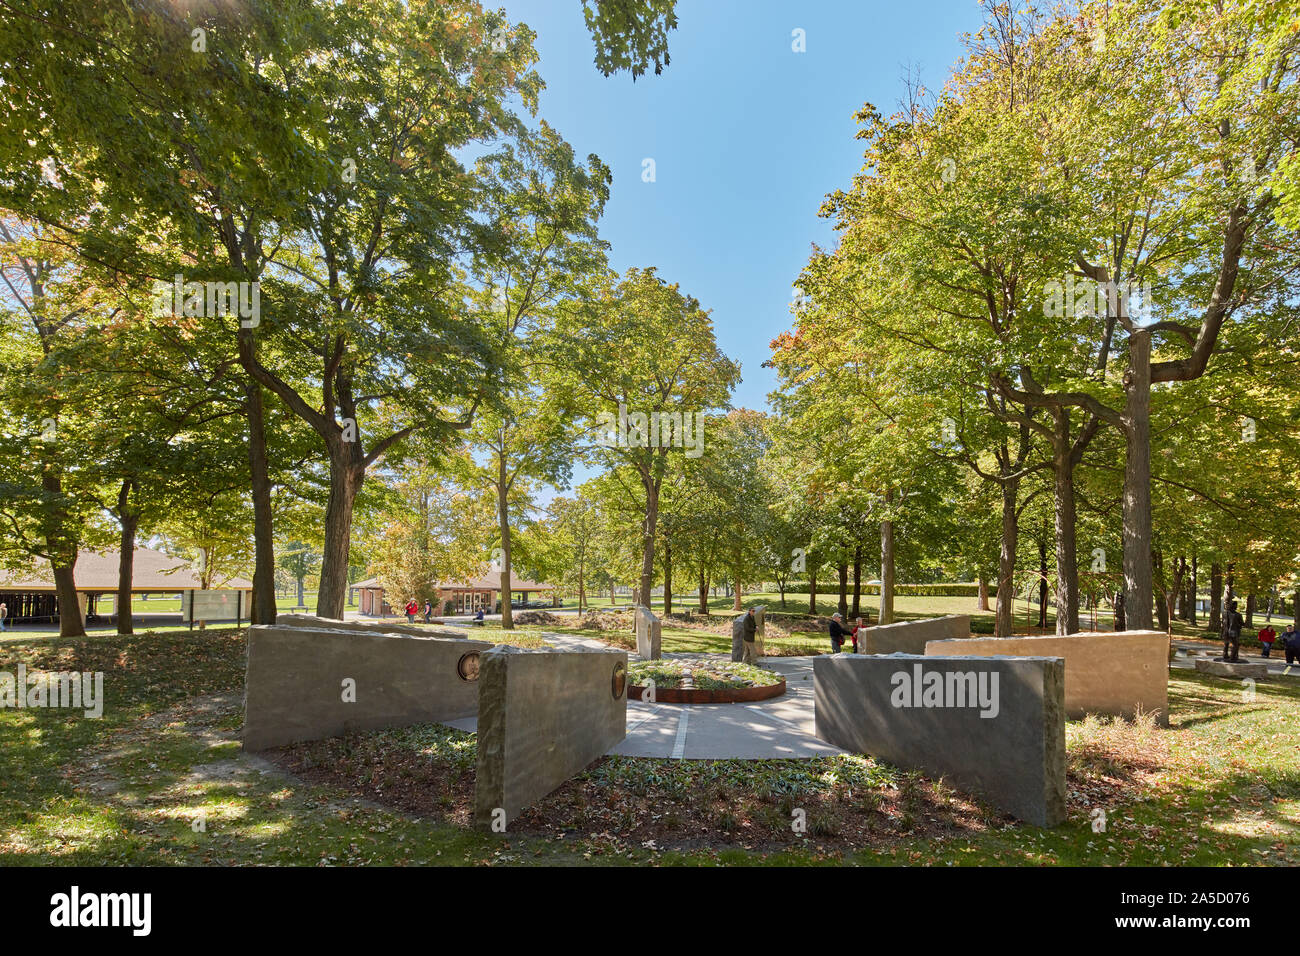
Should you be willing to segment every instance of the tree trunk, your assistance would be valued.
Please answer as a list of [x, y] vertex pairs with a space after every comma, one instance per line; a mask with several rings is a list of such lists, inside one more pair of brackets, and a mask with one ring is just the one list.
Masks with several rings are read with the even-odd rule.
[[843, 562], [838, 565], [839, 587], [839, 599], [837, 609], [842, 616], [847, 616], [848, 610], [847, 591], [848, 593], [848, 566], [846, 562]]
[[986, 575], [981, 572], [978, 576], [978, 598], [977, 609], [984, 611], [989, 611], [989, 594], [988, 581]]
[[500, 577], [501, 613], [501, 625], [504, 630], [514, 629], [512, 609], [512, 545], [508, 509], [508, 483], [504, 456], [500, 454], [497, 458], [498, 470], [496, 484], [499, 529], [502, 553]]
[[1009, 479], [1002, 482], [1002, 526], [999, 562], [998, 593], [996, 599], [995, 626], [995, 637], [1010, 637], [1013, 633], [1014, 593], [1013, 584], [1018, 536], [1018, 516], [1016, 511], [1019, 479]]
[[738, 572], [735, 577], [735, 582], [733, 608], [734, 611], [738, 612], [742, 610], [742, 583]]
[[1126, 399], [1123, 419], [1126, 444], [1126, 460], [1123, 502], [1123, 561], [1126, 622], [1135, 630], [1150, 630], [1152, 626], [1152, 534], [1150, 492], [1150, 445], [1151, 333], [1149, 329], [1135, 328], [1129, 335], [1130, 366], [1124, 377]]
[[1159, 550], [1152, 552], [1153, 578], [1153, 585], [1155, 593], [1155, 607], [1157, 624], [1160, 630], [1169, 632], [1169, 608], [1172, 603], [1171, 595], [1166, 578], [1163, 558], [1163, 554]]
[[1068, 408], [1055, 409], [1053, 445], [1055, 545], [1056, 549], [1055, 634], [1062, 635], [1076, 633], [1080, 630], [1079, 619], [1079, 598], [1076, 529], [1077, 521], [1074, 485], [1074, 461], [1070, 437]]
[[1207, 628], [1210, 632], [1217, 635], [1221, 628], [1221, 613], [1223, 597], [1223, 589], [1222, 570], [1218, 562], [1213, 562], [1211, 568], [1209, 618]]
[[245, 409], [249, 432], [248, 454], [251, 480], [255, 553], [250, 624], [270, 625], [276, 622], [275, 566], [271, 488], [265, 430], [265, 421], [262, 386], [249, 377], [245, 382], [246, 394]]
[[316, 613], [319, 618], [343, 619], [345, 606], [354, 502], [364, 480], [365, 468], [353, 459], [359, 458], [358, 442], [344, 442], [340, 433], [328, 440], [330, 455], [330, 489], [325, 516], [325, 537]]
[[663, 615], [666, 616], [672, 613], [672, 559], [671, 546], [667, 538], [664, 543], [664, 557], [663, 561], [664, 575]]
[[1190, 605], [1188, 621], [1194, 627], [1197, 623], [1198, 574], [1198, 557], [1193, 553], [1191, 564], [1191, 573], [1189, 585]]
[[855, 546], [852, 574], [853, 584], [851, 617], [855, 619], [860, 616], [861, 594], [861, 544]]
[[1039, 544], [1039, 554], [1040, 560], [1039, 571], [1040, 575], [1039, 586], [1039, 618], [1038, 627], [1045, 632], [1047, 625], [1047, 596], [1048, 592], [1047, 573], [1047, 545], [1045, 539], [1040, 539]]
[[117, 596], [117, 634], [126, 635], [133, 633], [132, 603], [133, 565], [136, 534], [139, 522], [139, 511], [130, 502], [131, 493], [136, 487], [135, 480], [127, 479], [122, 482], [119, 492], [117, 516], [121, 525]]
[[643, 603], [648, 607], [653, 583], [654, 569], [654, 553], [659, 504], [659, 484], [647, 474], [643, 478], [643, 486], [646, 492], [646, 510], [643, 523], [643, 549], [640, 588]]
[[817, 595], [817, 582], [816, 567], [814, 566], [809, 569], [809, 614], [815, 616], [817, 613], [816, 601]]
[[86, 633], [75, 582], [76, 551], [71, 559], [66, 563], [52, 563], [52, 567], [58, 608], [61, 637], [85, 637]]
[[705, 571], [701, 569], [698, 585], [699, 609], [700, 614], [707, 614], [709, 610], [708, 605], [708, 586], [707, 577]]
[[1172, 634], [1172, 622], [1176, 617], [1176, 605], [1183, 603], [1184, 589], [1184, 584], [1187, 568], [1185, 558], [1180, 556], [1174, 562], [1174, 578], [1168, 594], [1168, 599], [1163, 625], [1168, 633]]
[[1114, 604], [1113, 629], [1117, 632], [1125, 631], [1128, 629], [1127, 618], [1127, 606], [1126, 595], [1124, 591], [1120, 590], [1115, 593], [1114, 598]]
[[[879, 625], [894, 623], [895, 554], [893, 520], [881, 521], [881, 584], [880, 588]], [[892, 501], [892, 492], [886, 494], [886, 502]]]
[[1247, 627], [1254, 627], [1253, 621], [1253, 617], [1256, 607], [1256, 596], [1253, 592], [1247, 595], [1246, 604], [1246, 608], [1244, 618], [1244, 625]]

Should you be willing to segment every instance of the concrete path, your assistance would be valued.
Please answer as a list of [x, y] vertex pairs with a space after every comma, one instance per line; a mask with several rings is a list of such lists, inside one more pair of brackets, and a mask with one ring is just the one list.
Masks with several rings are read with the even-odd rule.
[[[1184, 669], [1195, 669], [1195, 659], [1199, 657], [1211, 660], [1222, 655], [1222, 645], [1209, 645], [1199, 641], [1174, 638], [1175, 657], [1171, 662], [1171, 668]], [[1268, 665], [1269, 676], [1300, 678], [1300, 665], [1287, 665], [1285, 659], [1285, 651], [1276, 644], [1270, 658], [1263, 658], [1257, 650], [1242, 648], [1239, 652], [1239, 659], [1245, 663], [1264, 663]]]
[[787, 682], [787, 693], [771, 700], [742, 704], [650, 704], [634, 699], [628, 703], [628, 736], [609, 752], [618, 755], [683, 759], [780, 759], [807, 758], [844, 752], [814, 736], [812, 658], [808, 657], [765, 658], [763, 665], [783, 675]]
[[[608, 752], [615, 755], [681, 759], [780, 759], [807, 758], [844, 752], [814, 736], [814, 707], [811, 657], [765, 657], [763, 665], [784, 676], [787, 682], [787, 693], [771, 700], [742, 704], [652, 704], [629, 698], [626, 738]], [[587, 649], [606, 649], [610, 646], [586, 637], [545, 632], [545, 639], [556, 646]], [[460, 730], [475, 731], [476, 717], [449, 723]], [[665, 658], [705, 656], [698, 654], [664, 654]], [[639, 655], [631, 651], [629, 660], [640, 660]]]

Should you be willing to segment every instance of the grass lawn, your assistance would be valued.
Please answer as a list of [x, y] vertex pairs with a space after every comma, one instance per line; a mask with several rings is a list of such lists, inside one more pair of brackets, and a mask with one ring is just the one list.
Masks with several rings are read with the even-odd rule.
[[[179, 614], [181, 610], [180, 598], [174, 594], [164, 595], [150, 595], [149, 600], [143, 600], [141, 596], [135, 596], [132, 601], [132, 614], [152, 613], [157, 614], [168, 613]], [[299, 606], [296, 593], [282, 597], [277, 596], [276, 603], [277, 609], [281, 611], [291, 611]], [[316, 605], [316, 591], [304, 591], [304, 602], [310, 613], [314, 613]], [[359, 605], [347, 605], [349, 610], [356, 610]]]
[[[242, 720], [244, 635], [230, 627], [199, 634], [102, 635], [72, 642], [45, 635], [0, 644], [0, 671], [13, 672], [20, 661], [30, 669], [104, 671], [107, 702], [102, 720], [50, 709], [0, 710], [0, 864], [299, 864], [749, 863], [1072, 864], [1090, 865], [1295, 863], [1300, 861], [1300, 683], [1263, 681], [1249, 702], [1238, 684], [1178, 670], [1170, 676], [1171, 726], [1090, 720], [1069, 724], [1069, 820], [1052, 831], [1021, 825], [943, 784], [854, 755], [806, 761], [682, 761], [604, 758], [523, 815], [504, 837], [467, 830], [475, 737], [433, 725], [336, 739], [265, 755], [243, 756], [237, 739]], [[796, 834], [790, 824], [796, 810], [805, 811], [808, 830]], [[1105, 812], [1106, 829], [1093, 831], [1098, 809]]]
[[[910, 620], [952, 614], [966, 614], [971, 616], [972, 633], [993, 635], [995, 599], [990, 601], [990, 611], [979, 611], [976, 598], [963, 596], [927, 596], [897, 595], [895, 599], [895, 616], [897, 620]], [[775, 593], [745, 594], [741, 608], [763, 605], [767, 607], [769, 616], [776, 615], [778, 621], [784, 618], [811, 620], [807, 595], [787, 595], [785, 608], [781, 606], [780, 595]], [[1014, 603], [1014, 633], [1018, 635], [1043, 633], [1037, 626], [1037, 606], [1017, 599]], [[1217, 635], [1207, 631], [1203, 613], [1196, 628], [1178, 620], [1173, 623], [1173, 636], [1180, 638], [1192, 638], [1214, 641]], [[728, 624], [739, 613], [733, 610], [733, 598], [710, 600], [710, 616]], [[828, 617], [838, 609], [838, 596], [818, 593], [817, 616]], [[863, 595], [860, 611], [864, 617], [869, 608], [871, 621], [878, 621], [879, 597]], [[1258, 646], [1254, 639], [1255, 631], [1265, 623], [1264, 613], [1257, 612], [1254, 619], [1255, 627], [1243, 630], [1243, 645]], [[1105, 632], [1114, 628], [1110, 612], [1107, 608], [1096, 611], [1096, 628]], [[689, 610], [698, 615], [698, 601], [684, 601], [674, 598], [674, 617]], [[829, 651], [829, 642], [823, 626], [812, 639], [817, 644], [816, 652]], [[722, 645], [703, 647], [694, 645], [670, 648], [695, 652], [705, 650], [723, 651]], [[1081, 626], [1086, 630], [1093, 627], [1093, 612], [1080, 610]], [[1272, 620], [1274, 628], [1281, 632], [1291, 617], [1275, 614]], [[1055, 628], [1055, 612], [1048, 604], [1048, 634]], [[607, 602], [592, 605], [598, 609], [610, 609]], [[611, 610], [628, 610], [628, 605], [624, 602]], [[662, 615], [662, 604], [655, 604], [655, 612]], [[725, 650], [730, 650], [729, 630]], [[786, 643], [777, 641], [778, 648]]]

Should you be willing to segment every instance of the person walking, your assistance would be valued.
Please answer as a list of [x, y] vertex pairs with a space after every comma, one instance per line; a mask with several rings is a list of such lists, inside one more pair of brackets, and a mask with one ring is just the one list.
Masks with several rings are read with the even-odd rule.
[[407, 602], [404, 610], [410, 624], [414, 624], [416, 615], [418, 611], [418, 604], [413, 598]]
[[846, 636], [849, 636], [842, 623], [842, 616], [839, 612], [835, 612], [832, 616], [829, 625], [829, 634], [833, 649], [831, 653], [840, 653], [843, 644]]
[[426, 599], [424, 606], [424, 621], [426, 624], [431, 623], [431, 619], [433, 611], [433, 605], [431, 600]]
[[1288, 624], [1286, 630], [1281, 636], [1283, 641], [1286, 663], [1290, 664], [1300, 662], [1300, 631], [1296, 630], [1294, 624]]
[[1270, 657], [1270, 653], [1277, 636], [1276, 632], [1271, 626], [1271, 624], [1266, 623], [1264, 627], [1258, 631], [1257, 637], [1261, 645], [1262, 651], [1261, 656], [1266, 659]]
[[6, 624], [8, 613], [8, 609], [6, 604], [0, 601], [0, 633], [3, 633], [6, 629]]
[[1224, 650], [1221, 660], [1228, 662], [1238, 662], [1238, 656], [1241, 630], [1244, 623], [1242, 616], [1236, 611], [1237, 605], [1236, 600], [1230, 600], [1224, 613], [1221, 636], [1224, 642]]
[[756, 665], [758, 661], [756, 638], [757, 623], [752, 606], [743, 618], [742, 637], [742, 663]]

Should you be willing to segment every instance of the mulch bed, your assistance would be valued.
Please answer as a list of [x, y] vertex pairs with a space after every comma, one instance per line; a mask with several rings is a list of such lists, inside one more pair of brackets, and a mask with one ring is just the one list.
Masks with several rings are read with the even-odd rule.
[[[836, 768], [835, 757], [804, 761], [679, 761], [605, 756], [525, 812], [509, 826], [510, 833], [554, 838], [577, 837], [609, 845], [611, 852], [647, 847], [661, 851], [736, 848], [767, 852], [813, 844], [826, 852], [887, 848], [919, 839], [951, 837], [1014, 825], [1015, 821], [942, 783], [914, 773], [877, 767], [880, 779], [869, 785], [820, 784], [817, 779]], [[265, 754], [284, 769], [311, 783], [338, 787], [385, 806], [464, 827], [472, 825], [474, 768], [428, 755], [373, 733], [285, 747]], [[1116, 754], [1092, 746], [1072, 756], [1067, 782], [1070, 817], [1086, 817], [1093, 806], [1117, 806], [1145, 787], [1161, 766], [1159, 754]], [[798, 834], [792, 825], [796, 810], [804, 811], [805, 831]]]

